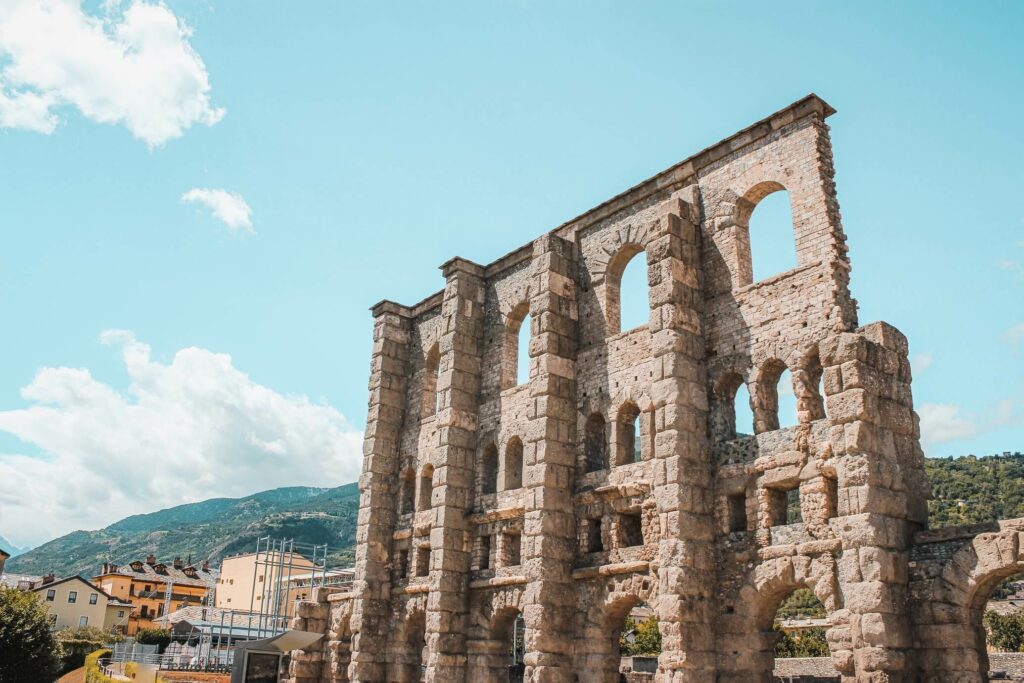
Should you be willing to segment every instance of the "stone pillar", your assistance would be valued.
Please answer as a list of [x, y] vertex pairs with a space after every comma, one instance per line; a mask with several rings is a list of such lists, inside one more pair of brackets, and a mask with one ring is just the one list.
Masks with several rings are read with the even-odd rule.
[[577, 597], [571, 574], [576, 550], [576, 534], [571, 490], [575, 463], [575, 361], [578, 312], [574, 276], [574, 244], [556, 236], [547, 235], [534, 241], [530, 309], [532, 326], [530, 348], [531, 367], [530, 392], [532, 403], [525, 443], [524, 539], [522, 560], [528, 581], [523, 613], [525, 624], [525, 680], [535, 683], [572, 683], [572, 631]]
[[439, 455], [434, 474], [436, 483], [432, 497], [434, 518], [430, 536], [431, 548], [430, 591], [427, 602], [426, 635], [428, 651], [426, 682], [461, 683], [466, 681], [467, 654], [466, 642], [471, 544], [467, 517], [473, 501], [480, 379], [484, 293], [483, 267], [456, 257], [442, 266], [446, 282], [442, 307], [442, 332], [440, 340], [440, 369], [438, 383], [440, 405], [438, 417]]
[[652, 492], [659, 511], [661, 535], [658, 560], [659, 598], [656, 607], [664, 648], [659, 658], [659, 680], [668, 683], [714, 682], [715, 666], [712, 598], [714, 593], [714, 521], [709, 446], [707, 433], [708, 417], [703, 323], [699, 231], [689, 205], [679, 200], [670, 202], [652, 228], [653, 234], [648, 247], [652, 344], [652, 354], [656, 361], [652, 396], [655, 407], [655, 457], [664, 462], [664, 469], [658, 469]]
[[386, 654], [390, 599], [390, 554], [397, 513], [395, 502], [398, 496], [399, 434], [405, 408], [407, 365], [411, 325], [408, 308], [384, 300], [373, 308], [374, 321], [373, 346], [369, 386], [370, 394], [364, 449], [363, 471], [360, 477], [360, 506], [357, 523], [356, 572], [353, 587], [355, 598], [351, 623], [352, 633], [352, 659], [349, 672], [350, 679], [363, 683], [384, 683], [386, 675]]
[[842, 333], [825, 339], [821, 345], [827, 411], [831, 427], [830, 439], [837, 462], [838, 488], [837, 518], [833, 525], [842, 542], [839, 570], [841, 589], [849, 619], [849, 642], [852, 646], [852, 662], [836, 661], [845, 681], [861, 683], [902, 683], [912, 681], [906, 656], [912, 645], [907, 608], [908, 548], [914, 524], [908, 521], [909, 497], [928, 497], [915, 473], [900, 456], [898, 444], [914, 438], [915, 422], [911, 402], [906, 338], [893, 327], [876, 322], [853, 333]]

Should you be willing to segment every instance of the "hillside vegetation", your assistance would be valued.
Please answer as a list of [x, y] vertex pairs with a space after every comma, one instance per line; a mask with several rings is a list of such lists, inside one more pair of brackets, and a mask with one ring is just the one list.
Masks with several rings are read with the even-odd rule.
[[151, 553], [164, 562], [179, 557], [198, 563], [207, 560], [216, 568], [223, 556], [255, 550], [256, 539], [263, 536], [294, 539], [297, 543], [328, 544], [329, 565], [351, 565], [354, 555], [354, 536], [358, 506], [358, 489], [355, 483], [335, 488], [285, 487], [237, 499], [218, 498], [126, 518], [98, 531], [75, 531], [8, 561], [7, 571], [30, 574], [52, 572], [59, 576], [72, 574], [95, 575], [104, 561], [124, 564], [134, 559], [143, 559]]

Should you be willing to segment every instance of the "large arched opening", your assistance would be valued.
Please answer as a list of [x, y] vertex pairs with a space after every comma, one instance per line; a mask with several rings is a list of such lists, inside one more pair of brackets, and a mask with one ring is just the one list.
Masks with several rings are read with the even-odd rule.
[[425, 615], [423, 611], [418, 610], [410, 614], [395, 634], [392, 642], [391, 653], [388, 666], [388, 683], [420, 683], [427, 664], [426, 633]]
[[797, 267], [798, 263], [796, 248], [795, 231], [790, 194], [780, 183], [768, 181], [757, 185], [746, 193], [737, 203], [736, 224], [745, 228], [750, 265], [740, 270], [745, 272], [740, 284], [744, 285], [764, 280]]
[[622, 246], [618, 253], [608, 263], [605, 279], [605, 301], [607, 332], [609, 336], [645, 325], [650, 321], [650, 311], [648, 277], [648, 261], [644, 250], [639, 244], [629, 243]]
[[[595, 613], [584, 629], [584, 636], [578, 658], [581, 683], [619, 683], [624, 675], [633, 672], [640, 674], [653, 674], [657, 669], [657, 661], [661, 651], [661, 637], [659, 621], [653, 609], [638, 596], [630, 594], [616, 596], [602, 607], [594, 606]], [[635, 680], [645, 680], [640, 676]]]

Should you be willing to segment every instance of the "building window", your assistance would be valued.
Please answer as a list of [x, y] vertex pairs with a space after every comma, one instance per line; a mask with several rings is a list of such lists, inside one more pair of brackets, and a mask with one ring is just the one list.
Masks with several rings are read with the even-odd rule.
[[46, 596], [46, 600], [52, 602], [55, 600], [55, 589], [49, 589], [47, 592]]
[[68, 595], [68, 603], [76, 603], [77, 599], [77, 591], [70, 591]]
[[95, 592], [90, 594], [89, 603], [91, 605], [96, 605], [98, 601], [98, 596]]
[[88, 616], [80, 616], [79, 623], [79, 627], [84, 627], [88, 625]]
[[117, 618], [121, 619], [122, 618], [124, 617], [124, 610], [118, 610], [117, 613]]

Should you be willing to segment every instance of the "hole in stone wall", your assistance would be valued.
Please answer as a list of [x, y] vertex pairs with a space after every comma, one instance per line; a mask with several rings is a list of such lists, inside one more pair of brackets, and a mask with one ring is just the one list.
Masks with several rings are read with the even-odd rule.
[[437, 413], [441, 406], [441, 397], [439, 389], [440, 357], [439, 346], [436, 342], [430, 349], [425, 357], [423, 379], [422, 415], [426, 417]]
[[397, 578], [402, 579], [407, 578], [409, 573], [409, 551], [406, 549], [400, 549], [397, 554], [397, 560], [395, 570]]
[[641, 432], [638, 428], [640, 412], [636, 405], [630, 402], [625, 404], [620, 408], [617, 419], [617, 432], [616, 465], [622, 465], [637, 462], [641, 459], [642, 447], [640, 441]]
[[585, 472], [599, 471], [607, 468], [606, 430], [606, 424], [603, 416], [598, 413], [592, 413], [587, 419], [585, 427], [584, 452], [585, 460]]
[[424, 577], [429, 576], [431, 551], [429, 547], [419, 547], [416, 551], [416, 563], [415, 572], [417, 577]]
[[642, 526], [642, 519], [640, 511], [620, 513], [617, 518], [618, 526], [619, 543], [621, 547], [627, 547], [640, 546], [644, 545], [643, 531]]
[[517, 566], [521, 564], [522, 548], [521, 550], [522, 541], [521, 534], [517, 532], [504, 532], [502, 536], [502, 566]]
[[620, 330], [627, 331], [649, 323], [650, 311], [648, 277], [648, 265], [646, 252], [642, 251], [632, 257], [626, 264], [620, 280]]
[[801, 504], [801, 500], [799, 488], [796, 488], [786, 491], [786, 524], [793, 524], [802, 522], [803, 518]]
[[584, 520], [584, 544], [583, 553], [602, 552], [604, 549], [602, 534], [602, 517], [597, 517]]
[[478, 537], [477, 552], [477, 568], [482, 570], [490, 568], [491, 558], [491, 535], [482, 535]]
[[496, 493], [499, 467], [497, 447], [492, 443], [486, 446], [484, 450], [481, 466], [481, 494], [484, 495]]
[[1014, 652], [1024, 652], [1024, 572], [1007, 578], [995, 586], [983, 608], [982, 624], [985, 632], [986, 651], [1001, 653]]
[[735, 406], [735, 432], [737, 436], [744, 435], [750, 435], [754, 433], [754, 416], [751, 407], [751, 399], [749, 390], [745, 382], [741, 382], [736, 391], [734, 406]]
[[400, 498], [400, 513], [403, 514], [414, 512], [415, 492], [415, 472], [410, 468], [404, 472], [400, 483], [401, 487]]
[[429, 464], [424, 467], [420, 477], [420, 482], [417, 505], [417, 511], [429, 510], [432, 506], [432, 480], [434, 468]]
[[[619, 634], [619, 657], [656, 658], [662, 652], [662, 644], [659, 623], [653, 609], [643, 603], [637, 603], [624, 617]], [[634, 659], [634, 667], [639, 664], [644, 665]], [[644, 663], [657, 666], [654, 661]]]
[[729, 517], [729, 532], [741, 532], [747, 530], [746, 495], [742, 493], [728, 496]]
[[532, 317], [528, 313], [524, 318], [517, 333], [516, 374], [516, 384], [519, 385], [529, 382], [530, 376], [530, 349], [531, 331]]
[[777, 387], [778, 395], [778, 420], [779, 428], [789, 427], [798, 424], [797, 409], [797, 400], [794, 391], [794, 387], [792, 374], [788, 369], [783, 371], [779, 378]]
[[754, 208], [748, 222], [750, 239], [750, 248], [754, 282], [759, 281], [795, 268], [797, 264], [792, 213], [789, 193], [783, 189], [765, 196]]

